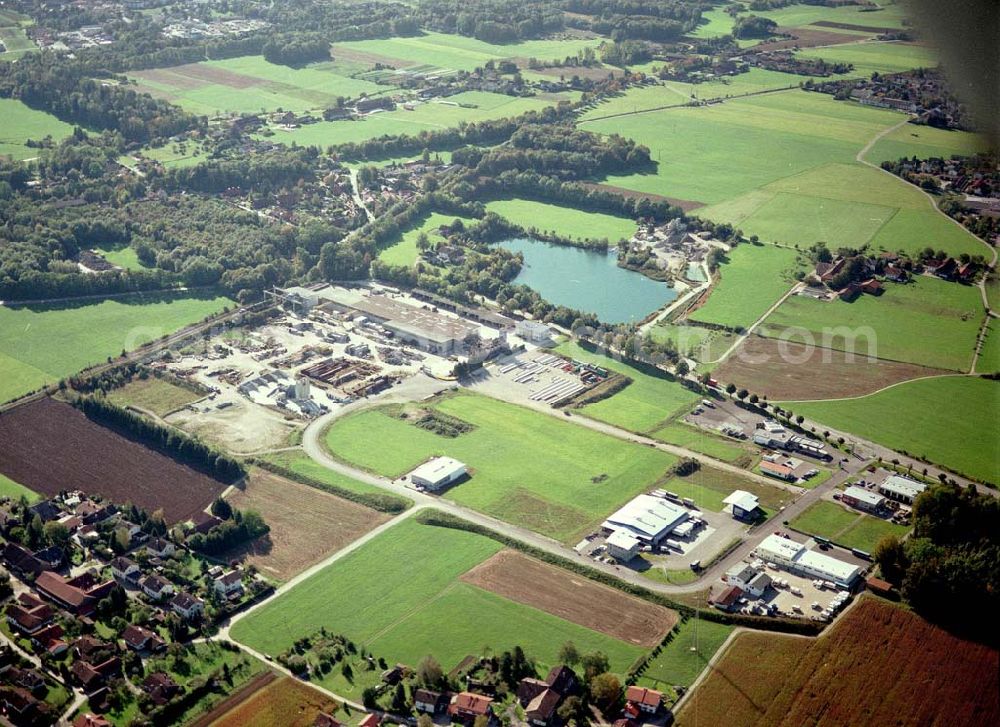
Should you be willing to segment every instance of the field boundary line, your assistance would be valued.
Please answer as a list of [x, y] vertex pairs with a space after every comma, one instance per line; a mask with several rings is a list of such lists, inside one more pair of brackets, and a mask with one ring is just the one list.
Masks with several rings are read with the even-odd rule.
[[696, 104], [687, 103], [666, 105], [662, 106], [604, 115], [577, 120], [577, 125], [587, 123], [626, 116], [637, 115], [679, 108], [700, 108], [713, 106], [733, 100], [761, 95], [784, 92], [799, 89], [798, 85], [767, 89], [730, 96], [712, 98]]
[[957, 372], [934, 375], [923, 376], [894, 383], [867, 394], [856, 396], [827, 399], [795, 400], [782, 400], [781, 404], [821, 403], [856, 400], [870, 397], [896, 387], [906, 384], [919, 381], [931, 379], [961, 377], [972, 377], [979, 378], [980, 374], [970, 373]]

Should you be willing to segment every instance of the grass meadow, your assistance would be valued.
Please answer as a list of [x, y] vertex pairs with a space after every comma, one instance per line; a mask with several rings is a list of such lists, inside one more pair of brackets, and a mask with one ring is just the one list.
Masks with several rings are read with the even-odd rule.
[[980, 293], [976, 288], [920, 275], [908, 284], [887, 283], [884, 293], [879, 296], [861, 295], [852, 301], [822, 301], [806, 296], [792, 296], [767, 318], [761, 332], [769, 337], [782, 337], [786, 340], [810, 342], [837, 350], [847, 350], [852, 347], [858, 355], [873, 355], [879, 358], [956, 371], [968, 371], [983, 314]]
[[201, 395], [163, 379], [152, 376], [144, 379], [137, 378], [120, 388], [108, 393], [108, 400], [120, 406], [133, 406], [152, 412], [161, 418], [165, 415], [201, 398]]
[[728, 440], [711, 434], [702, 429], [679, 422], [674, 422], [652, 432], [651, 436], [666, 442], [687, 448], [725, 462], [734, 463], [740, 460], [751, 456], [751, 450], [738, 444], [733, 440]]
[[388, 477], [399, 477], [432, 456], [448, 455], [468, 464], [472, 477], [447, 491], [448, 498], [482, 512], [572, 544], [624, 502], [654, 484], [676, 460], [666, 453], [646, 448], [520, 407], [469, 393], [438, 399], [432, 409], [472, 424], [475, 430], [448, 438], [418, 427], [398, 416], [399, 408], [377, 408], [336, 420], [325, 436], [327, 448], [337, 458]]
[[884, 161], [895, 161], [901, 158], [915, 156], [921, 159], [932, 157], [948, 158], [953, 155], [967, 155], [985, 150], [986, 144], [982, 137], [974, 133], [954, 130], [941, 129], [925, 125], [907, 124], [882, 137], [870, 150], [864, 158], [869, 162], [879, 164]]
[[0, 307], [0, 401], [9, 400], [43, 385], [53, 383], [82, 369], [166, 335], [220, 311], [233, 302], [226, 297], [174, 297], [137, 295], [114, 300], [74, 305]]
[[8, 156], [14, 160], [30, 159], [38, 156], [40, 150], [24, 146], [27, 139], [38, 140], [51, 136], [56, 142], [72, 134], [73, 127], [48, 113], [30, 108], [17, 99], [0, 98], [0, 119], [4, 120], [0, 128], [0, 157]]
[[291, 450], [261, 455], [260, 459], [290, 471], [294, 475], [360, 494], [377, 494], [381, 496], [387, 496], [386, 490], [376, 486], [365, 483], [332, 470], [317, 462], [300, 450]]
[[839, 503], [822, 500], [812, 505], [790, 523], [791, 527], [806, 533], [826, 538], [840, 545], [863, 550], [871, 553], [881, 538], [887, 535], [902, 537], [908, 532], [909, 528], [847, 508]]
[[24, 496], [31, 504], [42, 499], [40, 495], [0, 473], [0, 498], [9, 498], [16, 500]]
[[744, 244], [738, 246], [728, 254], [728, 261], [720, 266], [718, 281], [712, 289], [706, 302], [690, 314], [690, 318], [695, 321], [735, 328], [747, 328], [768, 310], [795, 282], [792, 272], [797, 266], [797, 254], [794, 250], [768, 245], [756, 245]]
[[934, 68], [938, 63], [938, 55], [933, 49], [919, 45], [897, 42], [859, 41], [860, 42], [817, 48], [809, 48], [798, 51], [797, 56], [804, 58], [819, 58], [832, 63], [850, 63], [855, 66], [850, 75], [856, 77], [869, 77], [873, 72], [884, 73], [895, 73], [917, 68]]
[[868, 396], [845, 400], [821, 402], [794, 402], [793, 407], [796, 412], [823, 424], [948, 467], [960, 473], [995, 483], [1000, 481], [1000, 443], [990, 422], [995, 422], [997, 409], [1000, 404], [1000, 382], [975, 377], [949, 376], [907, 382]]
[[461, 575], [502, 549], [498, 542], [472, 533], [420, 524], [411, 519], [399, 524], [238, 622], [231, 631], [233, 638], [265, 653], [276, 654], [290, 647], [295, 640], [325, 627], [329, 632], [348, 636], [377, 656], [414, 665], [427, 654], [433, 654], [447, 672], [468, 654], [480, 654], [485, 646], [495, 653], [519, 645], [544, 668], [555, 664], [561, 644], [571, 640], [583, 652], [600, 650], [608, 654], [613, 670], [621, 673], [642, 653], [642, 649], [459, 581]]
[[577, 360], [594, 364], [628, 376], [633, 381], [628, 386], [610, 397], [583, 407], [579, 412], [587, 416], [639, 433], [648, 433], [666, 425], [672, 417], [698, 400], [698, 395], [674, 381], [643, 371], [599, 353], [588, 351], [574, 342], [559, 345], [556, 352]]
[[674, 686], [690, 686], [733, 630], [732, 626], [704, 620], [689, 618], [679, 626], [673, 638], [649, 664], [638, 680], [636, 684], [671, 694]]
[[464, 224], [474, 223], [473, 219], [446, 215], [435, 212], [431, 212], [424, 216], [419, 223], [404, 232], [379, 253], [378, 259], [388, 264], [411, 267], [416, 263], [419, 253], [417, 246], [417, 239], [422, 232], [426, 233], [432, 244], [444, 240], [438, 229], [442, 226], [451, 224], [455, 219], [461, 219]]
[[597, 212], [592, 212], [577, 208], [523, 199], [505, 199], [486, 202], [487, 210], [495, 213], [528, 230], [535, 228], [543, 233], [553, 233], [560, 236], [581, 240], [590, 239], [597, 240], [606, 239], [613, 244], [619, 240], [630, 238], [636, 231], [637, 225], [633, 219]]

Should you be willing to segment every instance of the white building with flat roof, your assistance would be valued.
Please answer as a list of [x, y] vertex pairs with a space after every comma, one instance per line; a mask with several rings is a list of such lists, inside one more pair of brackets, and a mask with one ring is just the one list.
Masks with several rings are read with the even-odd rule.
[[622, 530], [615, 530], [605, 541], [608, 554], [621, 562], [630, 562], [638, 553], [641, 545], [641, 541], [628, 531]]
[[411, 482], [415, 485], [431, 490], [437, 490], [456, 481], [467, 474], [467, 468], [465, 464], [455, 459], [448, 457], [436, 457], [420, 465], [410, 473]]
[[842, 501], [851, 506], [866, 511], [873, 512], [881, 508], [884, 504], [885, 500], [884, 496], [855, 485], [851, 485], [845, 489], [841, 497]]
[[877, 487], [880, 493], [889, 498], [907, 504], [912, 504], [916, 497], [926, 489], [928, 485], [897, 475], [891, 475], [881, 484]]
[[861, 567], [837, 559], [808, 549], [802, 544], [772, 533], [755, 548], [756, 555], [766, 561], [795, 573], [832, 582], [842, 587], [851, 588], [861, 574]]
[[635, 538], [646, 543], [657, 544], [673, 531], [673, 529], [690, 518], [689, 512], [684, 508], [652, 495], [644, 494], [638, 496], [614, 513], [603, 524], [604, 528], [610, 530], [623, 530], [632, 534]]

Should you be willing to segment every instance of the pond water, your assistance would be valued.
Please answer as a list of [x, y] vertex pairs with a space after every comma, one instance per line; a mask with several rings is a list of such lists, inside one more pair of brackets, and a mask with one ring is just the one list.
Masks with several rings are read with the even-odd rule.
[[565, 306], [597, 315], [602, 322], [611, 324], [638, 321], [677, 298], [677, 292], [665, 283], [653, 280], [637, 272], [618, 267], [616, 254], [613, 250], [606, 253], [574, 247], [554, 244], [532, 238], [514, 238], [497, 243], [506, 249], [524, 254], [524, 264], [514, 283], [531, 287], [552, 304]]

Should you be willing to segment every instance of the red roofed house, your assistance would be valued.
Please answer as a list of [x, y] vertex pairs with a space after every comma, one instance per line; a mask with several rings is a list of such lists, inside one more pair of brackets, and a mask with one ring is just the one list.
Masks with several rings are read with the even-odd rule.
[[448, 714], [455, 720], [471, 723], [479, 716], [487, 716], [492, 720], [494, 715], [491, 706], [494, 699], [470, 692], [461, 692], [453, 697], [448, 708]]
[[72, 723], [73, 727], [113, 727], [112, 723], [103, 716], [90, 713], [81, 713]]
[[344, 727], [343, 723], [338, 720], [331, 715], [323, 712], [320, 712], [316, 717], [313, 723], [313, 727]]
[[122, 632], [121, 637], [127, 646], [131, 649], [138, 652], [143, 651], [157, 651], [165, 647], [165, 641], [152, 631], [136, 625], [130, 625]]
[[381, 722], [381, 718], [377, 714], [373, 713], [368, 713], [362, 720], [359, 724], [359, 727], [379, 727]]
[[547, 727], [555, 714], [556, 710], [561, 698], [560, 694], [551, 688], [547, 688], [533, 699], [525, 708], [525, 716], [529, 723], [541, 727]]
[[723, 611], [729, 611], [735, 608], [743, 594], [743, 590], [736, 586], [729, 586], [722, 590], [718, 595], [711, 598], [710, 603], [716, 608]]
[[880, 295], [883, 291], [883, 286], [876, 279], [872, 278], [861, 283], [861, 288], [862, 292], [872, 295]]
[[649, 714], [655, 714], [660, 708], [662, 701], [662, 695], [660, 692], [646, 688], [637, 686], [629, 686], [626, 691], [626, 698], [627, 704], [632, 705], [642, 712]]
[[759, 466], [762, 474], [788, 481], [795, 481], [796, 477], [791, 467], [763, 460]]
[[52, 571], [44, 571], [37, 576], [34, 586], [41, 594], [73, 613], [79, 615], [89, 615], [95, 608], [98, 601], [110, 594], [115, 585], [113, 580], [100, 582], [87, 572], [69, 580]]

